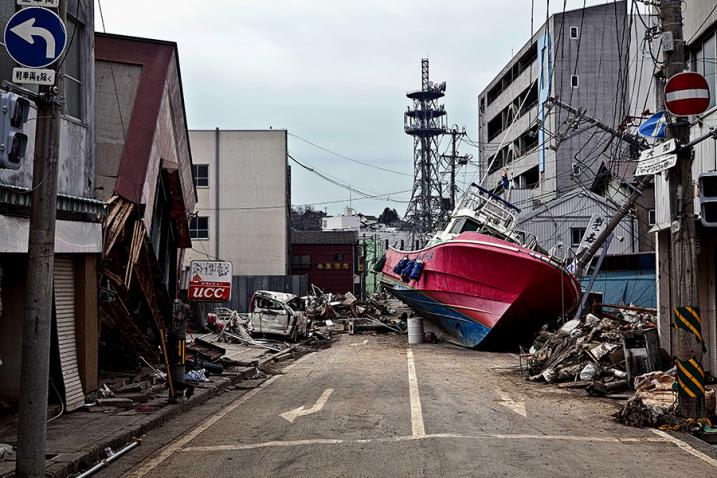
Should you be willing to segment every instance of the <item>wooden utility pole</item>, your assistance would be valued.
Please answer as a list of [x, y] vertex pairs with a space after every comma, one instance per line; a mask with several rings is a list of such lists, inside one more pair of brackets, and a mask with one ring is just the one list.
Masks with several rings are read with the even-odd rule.
[[[667, 128], [666, 139], [677, 139], [679, 144], [677, 165], [668, 171], [671, 218], [670, 263], [672, 319], [674, 327], [673, 338], [673, 351], [677, 369], [679, 410], [682, 416], [693, 419], [704, 417], [704, 373], [702, 367], [702, 350], [703, 345], [699, 323], [695, 245], [696, 231], [693, 200], [694, 190], [692, 175], [692, 147], [683, 147], [690, 142], [689, 120], [683, 117], [677, 117]], [[682, 25], [682, 0], [662, 0], [659, 7], [663, 33], [664, 71], [666, 80], [686, 69]], [[691, 320], [698, 333], [680, 326], [678, 321]]]
[[[57, 72], [55, 86], [40, 86], [37, 102], [37, 121], [35, 137], [27, 275], [22, 345], [20, 395], [19, 399], [16, 474], [20, 477], [45, 477], [49, 371], [51, 326], [53, 306], [54, 249], [61, 113], [61, 100], [63, 93], [61, 59], [52, 66]], [[67, 8], [66, 0], [59, 0], [58, 14], [65, 23]]]

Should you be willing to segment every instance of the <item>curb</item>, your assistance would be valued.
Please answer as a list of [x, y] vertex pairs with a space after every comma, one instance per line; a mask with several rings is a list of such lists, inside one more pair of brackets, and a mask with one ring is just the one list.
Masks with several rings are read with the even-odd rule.
[[252, 377], [255, 372], [256, 368], [249, 368], [230, 376], [225, 377], [214, 383], [209, 388], [195, 389], [195, 394], [188, 400], [166, 406], [129, 427], [120, 429], [115, 433], [102, 441], [96, 442], [89, 448], [82, 452], [62, 454], [59, 458], [64, 461], [50, 464], [46, 469], [45, 476], [52, 478], [63, 478], [71, 476], [91, 467], [106, 457], [104, 449], [108, 447], [117, 450], [123, 447], [136, 438], [150, 431], [159, 427], [168, 421], [193, 408], [203, 404], [209, 400], [225, 392], [228, 388]]

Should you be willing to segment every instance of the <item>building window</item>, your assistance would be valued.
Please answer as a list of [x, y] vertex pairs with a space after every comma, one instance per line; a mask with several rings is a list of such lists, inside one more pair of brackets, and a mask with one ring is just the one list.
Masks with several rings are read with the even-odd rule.
[[209, 187], [209, 172], [207, 164], [196, 164], [192, 166], [194, 186], [200, 188], [205, 187], [203, 188]]
[[578, 247], [580, 244], [585, 233], [586, 229], [587, 228], [572, 228], [570, 229], [571, 235], [571, 246], [574, 247]]
[[292, 268], [297, 269], [309, 269], [311, 266], [311, 255], [292, 255]]
[[573, 39], [578, 39], [579, 37], [579, 28], [576, 26], [571, 26], [570, 29], [570, 38]]
[[73, 18], [68, 17], [67, 22], [67, 32], [68, 44], [63, 65], [64, 67], [64, 87], [66, 99], [65, 112], [68, 116], [83, 120], [82, 76], [82, 47], [84, 30], [83, 25]]
[[693, 53], [694, 70], [703, 75], [707, 81], [710, 93], [710, 99], [709, 108], [714, 107], [716, 103], [715, 96], [717, 88], [717, 66], [714, 59], [717, 58], [717, 38], [715, 32], [706, 37], [702, 43], [697, 43], [698, 50]]
[[209, 239], [209, 233], [208, 216], [193, 216], [190, 220], [190, 239]]
[[656, 223], [656, 215], [654, 207], [653, 209], [648, 209], [648, 225], [650, 226], [654, 226]]
[[579, 76], [577, 75], [571, 75], [571, 85], [574, 89], [575, 88], [579, 87]]

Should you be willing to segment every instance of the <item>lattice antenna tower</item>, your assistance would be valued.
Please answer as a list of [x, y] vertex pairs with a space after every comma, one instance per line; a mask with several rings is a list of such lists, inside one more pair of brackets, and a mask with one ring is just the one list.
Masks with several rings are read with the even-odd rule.
[[437, 101], [445, 95], [446, 83], [436, 84], [429, 80], [429, 59], [422, 59], [422, 84], [420, 90], [410, 92], [406, 95], [413, 102], [404, 114], [404, 132], [413, 137], [414, 147], [414, 177], [412, 195], [404, 220], [408, 223], [412, 233], [412, 247], [416, 247], [416, 241], [422, 247], [431, 235], [444, 225], [450, 212], [450, 200], [448, 188], [441, 182], [441, 157], [438, 151], [438, 138], [447, 132], [445, 106]]

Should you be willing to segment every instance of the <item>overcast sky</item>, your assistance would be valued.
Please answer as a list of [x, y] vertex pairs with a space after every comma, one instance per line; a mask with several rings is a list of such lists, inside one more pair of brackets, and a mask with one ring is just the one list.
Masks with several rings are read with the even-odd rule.
[[[420, 87], [420, 58], [429, 57], [431, 80], [448, 83], [445, 100], [449, 123], [465, 126], [470, 137], [477, 139], [477, 95], [530, 37], [531, 0], [454, 0], [450, 2], [415, 0], [101, 0], [107, 32], [176, 41], [178, 45], [188, 122], [191, 129], [248, 129], [279, 128], [345, 156], [406, 174], [400, 175], [373, 169], [328, 153], [289, 136], [289, 153], [300, 161], [366, 193], [379, 194], [412, 189], [412, 141], [403, 131], [403, 113], [409, 103], [404, 93]], [[355, 200], [359, 197], [292, 163], [292, 204], [332, 202], [315, 206], [335, 214], [348, 204], [351, 195], [355, 209], [366, 214], [379, 214], [387, 204], [403, 212], [406, 203], [372, 199]], [[535, 30], [546, 20], [546, 0], [535, 0]], [[583, 7], [583, 0], [567, 0], [567, 10]], [[562, 10], [563, 1], [550, 2], [551, 12]], [[408, 201], [411, 193], [391, 195], [393, 200]], [[96, 9], [96, 30], [103, 30], [99, 13]], [[461, 153], [476, 153], [475, 149], [465, 146]], [[588, 6], [606, 1], [587, 1]]]

